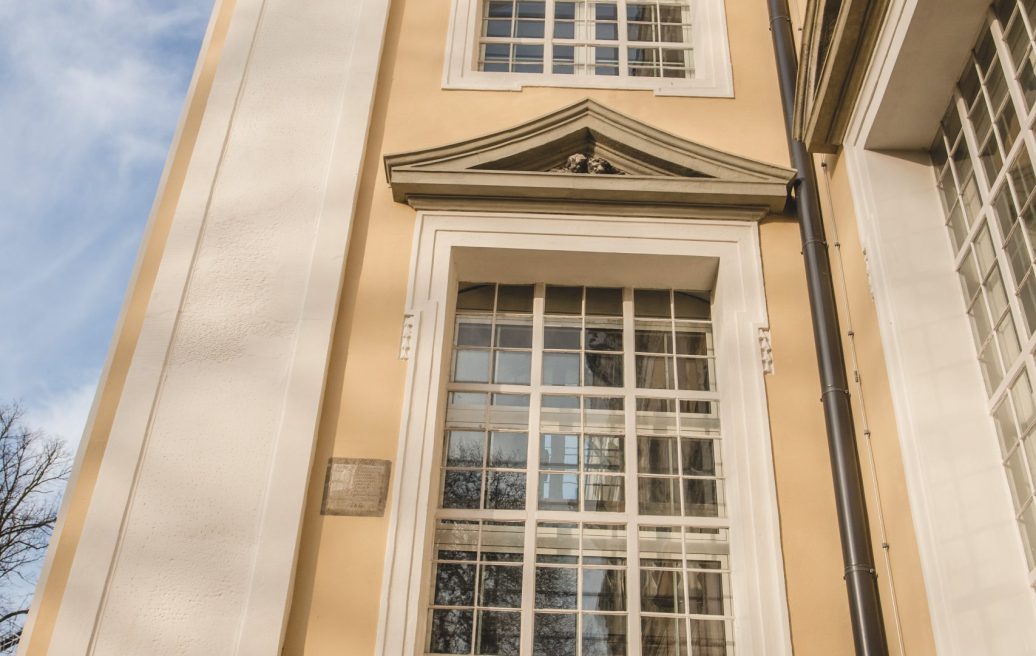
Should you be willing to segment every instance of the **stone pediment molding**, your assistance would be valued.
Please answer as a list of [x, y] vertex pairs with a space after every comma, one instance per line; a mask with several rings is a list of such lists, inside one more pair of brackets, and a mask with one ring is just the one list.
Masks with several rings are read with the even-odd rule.
[[449, 145], [385, 156], [386, 176], [397, 202], [405, 202], [418, 209], [477, 209], [491, 204], [498, 209], [539, 210], [577, 214], [606, 205], [611, 212], [641, 214], [685, 214], [692, 208], [722, 208], [733, 218], [756, 218], [783, 210], [793, 170], [725, 153], [662, 131], [589, 100], [583, 101], [509, 129]]

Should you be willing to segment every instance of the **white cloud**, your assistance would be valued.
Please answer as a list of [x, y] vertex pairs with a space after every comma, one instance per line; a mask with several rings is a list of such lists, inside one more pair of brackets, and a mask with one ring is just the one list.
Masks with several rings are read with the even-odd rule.
[[39, 407], [41, 396], [73, 394], [88, 372], [98, 370], [105, 356], [112, 329], [184, 97], [213, 0], [0, 0], [0, 169], [0, 305], [6, 312], [0, 327], [0, 351], [5, 357], [0, 372], [0, 402], [18, 398], [29, 407]]
[[49, 435], [60, 439], [67, 444], [70, 455], [74, 455], [81, 438], [93, 401], [97, 384], [97, 375], [59, 393], [43, 399], [41, 403], [35, 404], [28, 409], [26, 420], [27, 424]]

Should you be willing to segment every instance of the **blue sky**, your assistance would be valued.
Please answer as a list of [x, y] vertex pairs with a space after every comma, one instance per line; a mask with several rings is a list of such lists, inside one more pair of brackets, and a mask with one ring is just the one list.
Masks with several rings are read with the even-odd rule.
[[140, 241], [214, 0], [0, 0], [0, 203], [0, 308], [4, 308], [0, 329], [0, 402], [18, 399], [27, 410], [29, 423], [67, 440], [73, 448], [79, 441]]

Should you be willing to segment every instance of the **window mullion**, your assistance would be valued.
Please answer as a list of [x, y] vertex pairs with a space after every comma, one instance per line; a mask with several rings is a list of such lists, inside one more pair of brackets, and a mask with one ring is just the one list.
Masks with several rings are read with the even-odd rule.
[[545, 6], [544, 33], [543, 74], [553, 74], [553, 49], [555, 10], [555, 3], [552, 1], [546, 1]]
[[530, 378], [530, 404], [527, 452], [526, 513], [523, 554], [522, 599], [520, 653], [524, 655], [532, 655], [534, 633], [536, 512], [539, 484], [539, 460], [540, 424], [542, 393], [542, 368], [545, 284], [539, 283], [534, 287], [532, 355]]
[[[994, 16], [991, 27], [998, 60], [1000, 62], [1008, 89], [1009, 100], [1013, 105], [1020, 124], [1020, 132], [1024, 134], [1027, 130], [1027, 120], [1029, 113], [1024, 101], [1024, 95], [1020, 84], [1017, 79], [1018, 71], [1011, 58], [1008, 46], [1004, 38], [1003, 27]], [[1023, 20], [1024, 11], [1020, 11], [1015, 20]]]
[[[961, 120], [962, 138], [968, 146], [968, 154], [972, 169], [971, 173], [974, 177], [980, 193], [980, 198], [989, 198], [993, 180], [988, 180], [986, 170], [979, 156], [980, 148], [977, 135], [972, 124], [968, 105], [963, 97], [958, 92], [955, 96], [957, 110]], [[958, 179], [957, 183], [960, 196], [963, 200], [965, 180]], [[969, 58], [969, 65], [975, 67], [975, 62]], [[979, 96], [983, 95], [980, 87]], [[980, 97], [979, 100], [984, 103], [984, 99]], [[975, 224], [980, 223], [976, 219]]]
[[625, 411], [624, 422], [626, 438], [624, 442], [626, 475], [625, 485], [627, 527], [627, 637], [631, 655], [639, 653], [642, 642], [640, 614], [641, 610], [640, 590], [639, 526], [637, 522], [638, 512], [637, 455], [636, 400], [635, 387], [635, 331], [633, 293], [632, 288], [623, 288], [623, 363], [625, 396], [624, 405]]
[[618, 77], [628, 77], [629, 73], [627, 40], [628, 34], [627, 21], [628, 17], [626, 5], [626, 0], [617, 0], [617, 27], [618, 31], [617, 38], [617, 44], [619, 52], [619, 66]]

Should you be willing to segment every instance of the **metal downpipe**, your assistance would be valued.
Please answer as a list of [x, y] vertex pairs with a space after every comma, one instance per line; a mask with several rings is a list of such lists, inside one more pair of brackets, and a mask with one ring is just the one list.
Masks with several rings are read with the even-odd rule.
[[841, 340], [829, 257], [821, 213], [814, 163], [803, 142], [795, 138], [792, 125], [797, 71], [797, 58], [787, 0], [767, 0], [787, 138], [792, 165], [798, 171], [793, 183], [794, 197], [789, 199], [794, 204], [799, 221], [814, 337], [817, 353], [821, 391], [830, 455], [853, 637], [857, 656], [885, 656], [889, 653], [882, 614], [854, 426], [849, 396], [845, 358]]

